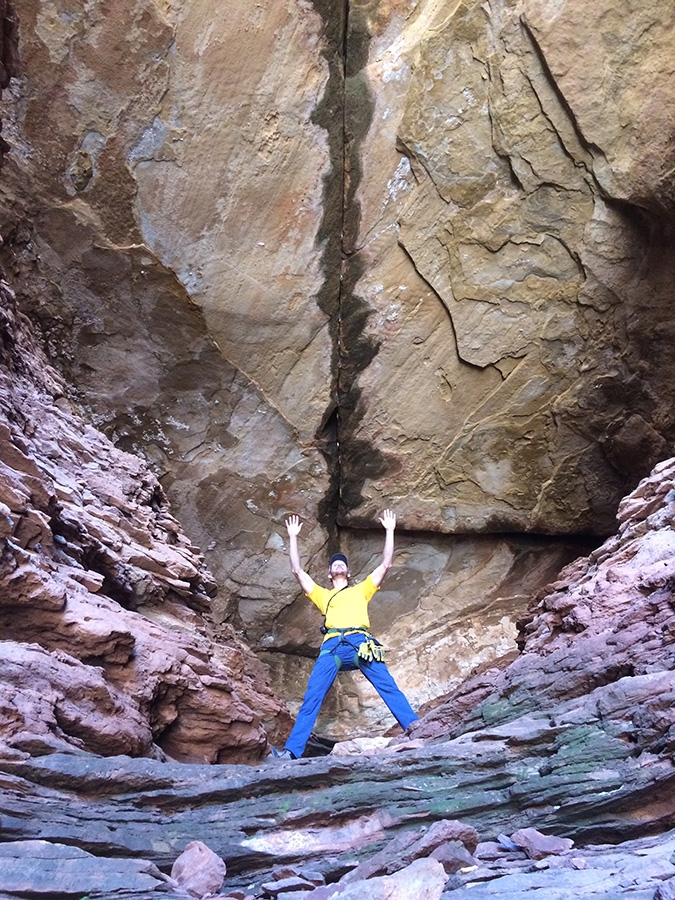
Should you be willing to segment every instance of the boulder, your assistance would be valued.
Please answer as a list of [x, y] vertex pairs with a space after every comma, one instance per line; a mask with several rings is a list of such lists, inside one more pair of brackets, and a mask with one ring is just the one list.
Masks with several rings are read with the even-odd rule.
[[171, 869], [171, 878], [192, 896], [199, 898], [217, 894], [220, 890], [226, 877], [226, 866], [223, 860], [208, 847], [200, 841], [193, 841], [188, 844], [183, 852], [176, 860]]
[[545, 835], [533, 828], [526, 828], [518, 831], [511, 835], [511, 839], [516, 846], [524, 850], [530, 859], [539, 860], [551, 855], [560, 855], [569, 851], [574, 845], [574, 841], [567, 838], [561, 838], [554, 835]]
[[342, 882], [335, 886], [319, 887], [309, 894], [311, 900], [331, 900], [335, 897], [345, 900], [356, 900], [363, 895], [364, 891], [375, 900], [405, 900], [411, 896], [417, 897], [421, 900], [440, 900], [446, 880], [445, 872], [441, 864], [433, 859], [419, 859], [392, 875], [386, 875], [369, 879], [366, 883], [359, 881], [352, 884], [343, 884]]

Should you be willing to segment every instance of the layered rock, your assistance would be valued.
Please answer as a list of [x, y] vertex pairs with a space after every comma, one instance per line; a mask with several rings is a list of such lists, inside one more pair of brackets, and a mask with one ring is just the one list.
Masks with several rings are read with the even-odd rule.
[[63, 396], [63, 385], [34, 343], [28, 321], [18, 312], [9, 285], [0, 280], [0, 540], [0, 621], [2, 628], [2, 743], [19, 751], [37, 753], [68, 745], [103, 754], [155, 755], [162, 750], [174, 759], [209, 761], [254, 759], [266, 750], [266, 725], [272, 734], [288, 721], [283, 706], [268, 687], [268, 673], [230, 629], [208, 638], [204, 616], [216, 587], [199, 550], [190, 543], [172, 514], [160, 484], [144, 462], [114, 447], [104, 436], [79, 418]]
[[[617, 501], [667, 450], [673, 439], [670, 293], [672, 280], [672, 4], [506, 2], [443, 4], [431, 0], [335, 5], [305, 2], [281, 8], [142, 0], [113, 9], [108, 0], [73, 9], [66, 3], [26, 0], [3, 8], [4, 73], [14, 75], [4, 95], [3, 133], [11, 147], [0, 186], [3, 256], [21, 298], [86, 412], [122, 450], [139, 449], [151, 460], [182, 524], [203, 550], [221, 588], [215, 611], [273, 654], [276, 683], [297, 703], [304, 679], [294, 655], [312, 656], [317, 631], [297, 598], [284, 555], [283, 517], [290, 511], [304, 516], [304, 558], [315, 574], [338, 542], [366, 569], [379, 542], [375, 517], [385, 505], [398, 509], [409, 559], [389, 599], [388, 642], [400, 661], [400, 679], [416, 704], [452, 687], [468, 670], [512, 645], [523, 591], [503, 592], [530, 559], [544, 581], [576, 552], [559, 536], [611, 533]], [[371, 698], [350, 685], [331, 720], [339, 737]], [[470, 621], [462, 640], [447, 638], [447, 622]], [[444, 675], [434, 661], [452, 656]], [[429, 664], [421, 649], [434, 638]], [[523, 534], [550, 536], [533, 544]]]
[[200, 841], [227, 864], [227, 876], [222, 892], [234, 897], [269, 897], [286, 886], [316, 900], [391, 891], [425, 872], [421, 885], [435, 884], [433, 898], [465, 889], [480, 897], [526, 896], [528, 891], [553, 891], [562, 899], [615, 896], [629, 891], [640, 897], [667, 900], [675, 883], [673, 819], [673, 614], [670, 539], [675, 513], [675, 459], [659, 466], [621, 506], [621, 531], [590, 557], [571, 566], [538, 602], [538, 608], [523, 626], [521, 655], [507, 666], [478, 674], [420, 722], [411, 738], [398, 738], [374, 754], [272, 762], [261, 766], [186, 766], [146, 759], [103, 759], [80, 753], [53, 753], [40, 759], [3, 757], [0, 802], [5, 840], [18, 841], [16, 859], [28, 855], [21, 841], [63, 842], [104, 859], [124, 860], [130, 879], [135, 876], [131, 861], [152, 863], [167, 871], [189, 842]]
[[548, 710], [565, 702], [577, 709], [580, 701], [586, 708], [596, 688], [607, 693], [607, 701], [596, 701], [594, 717], [602, 717], [605, 703], [628, 718], [621, 737], [645, 751], [666, 749], [671, 721], [670, 703], [673, 661], [673, 525], [675, 521], [675, 462], [671, 459], [660, 464], [619, 506], [620, 530], [587, 559], [581, 558], [569, 566], [538, 602], [536, 609], [521, 624], [521, 655], [503, 669], [488, 667], [468, 680], [427, 717], [419, 736], [455, 734], [480, 724], [499, 725], [521, 716], [548, 717]]
[[[146, 861], [129, 859], [101, 859], [79, 849], [61, 844], [30, 840], [3, 845], [0, 849], [0, 882], [5, 897], [21, 896], [36, 897], [57, 893], [62, 899], [80, 896], [87, 890], [87, 896], [100, 898], [124, 895], [139, 898], [152, 894], [156, 888], [163, 892], [171, 892], [176, 886], [153, 864]], [[172, 896], [182, 896], [177, 892]]]

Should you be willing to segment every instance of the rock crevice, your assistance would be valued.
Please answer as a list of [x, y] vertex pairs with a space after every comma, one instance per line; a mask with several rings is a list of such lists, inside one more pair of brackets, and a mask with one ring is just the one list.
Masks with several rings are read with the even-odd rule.
[[[367, 442], [350, 440], [362, 411], [358, 381], [360, 372], [370, 364], [377, 352], [377, 343], [364, 334], [370, 313], [369, 305], [356, 293], [355, 286], [363, 272], [356, 248], [360, 225], [360, 209], [358, 194], [362, 173], [361, 156], [363, 140], [372, 124], [373, 105], [367, 79], [364, 75], [369, 37], [368, 24], [363, 10], [345, 2], [338, 16], [334, 6], [315, 3], [324, 20], [324, 54], [328, 63], [329, 75], [323, 96], [311, 119], [326, 130], [330, 154], [330, 167], [323, 179], [323, 217], [317, 233], [317, 244], [320, 248], [324, 281], [316, 296], [316, 303], [327, 316], [331, 347], [331, 400], [317, 435], [327, 466], [329, 485], [320, 506], [321, 521], [328, 526], [330, 548], [336, 549], [339, 542], [338, 521], [345, 508], [361, 503], [358, 472], [362, 472], [362, 480], [384, 474], [386, 460], [382, 454], [373, 453]], [[345, 477], [345, 467], [351, 474]]]

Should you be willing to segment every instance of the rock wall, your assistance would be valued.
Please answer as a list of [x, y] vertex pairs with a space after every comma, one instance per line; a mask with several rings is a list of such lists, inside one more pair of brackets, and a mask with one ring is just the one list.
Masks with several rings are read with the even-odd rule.
[[172, 515], [161, 485], [142, 460], [118, 449], [77, 415], [63, 395], [63, 384], [35, 344], [28, 320], [18, 312], [12, 290], [0, 279], [0, 625], [2, 632], [0, 659], [0, 750], [11, 757], [78, 749], [105, 755], [151, 756], [189, 762], [252, 761], [267, 752], [267, 738], [289, 727], [285, 708], [269, 687], [269, 673], [229, 628], [213, 629], [204, 617], [216, 586], [199, 550], [191, 544]]
[[[667, 451], [674, 438], [671, 288], [673, 277], [673, 8], [669, 0], [602, 2], [518, 0], [445, 4], [430, 0], [333, 5], [320, 1], [263, 5], [141, 0], [130, 3], [20, 0], [3, 5], [3, 65], [12, 78], [3, 94], [3, 133], [10, 147], [0, 179], [2, 256], [23, 308], [38, 323], [45, 346], [88, 415], [121, 450], [139, 450], [150, 460], [192, 541], [201, 546], [220, 586], [216, 617], [232, 622], [269, 655], [277, 686], [297, 701], [309, 662], [319, 624], [298, 598], [285, 561], [283, 517], [293, 511], [305, 518], [303, 557], [318, 574], [335, 545], [349, 548], [357, 572], [371, 566], [381, 537], [373, 524], [383, 505], [396, 507], [403, 530], [401, 564], [376, 615], [395, 659], [397, 675], [417, 705], [457, 684], [463, 674], [512, 645], [524, 597], [579, 551], [569, 538], [610, 534], [618, 501]], [[371, 701], [366, 689], [348, 682], [326, 721], [341, 734]], [[363, 720], [368, 728], [383, 725], [376, 710]], [[527, 591], [516, 585], [527, 570]]]
[[[547, 711], [562, 704], [570, 709], [570, 735], [579, 726], [578, 736], [583, 743], [586, 725], [607, 715], [622, 718], [625, 724], [610, 729], [615, 736], [633, 746], [645, 764], [670, 746], [671, 732], [670, 686], [673, 676], [674, 575], [675, 462], [672, 458], [659, 464], [619, 506], [619, 531], [587, 558], [580, 558], [560, 572], [559, 578], [536, 596], [519, 626], [519, 654], [515, 660], [504, 659], [501, 666], [487, 666], [468, 680], [427, 715], [416, 736], [427, 738], [457, 734], [485, 726], [499, 731], [505, 723], [526, 722], [547, 716]], [[563, 722], [554, 716], [548, 721], [555, 727]]]
[[448, 16], [447, 6], [417, 6], [409, 18], [383, 21], [372, 38], [363, 74], [375, 99], [372, 123], [365, 141], [358, 254], [363, 270], [355, 289], [374, 304], [369, 331], [381, 350], [360, 379], [364, 414], [355, 430], [387, 459], [387, 469], [370, 480], [352, 515], [391, 493], [406, 496], [407, 520], [445, 531], [610, 532], [617, 502], [640, 469], [659, 459], [672, 435], [672, 419], [661, 401], [668, 391], [660, 364], [650, 364], [648, 347], [656, 334], [664, 353], [671, 340], [667, 300], [673, 268], [671, 147], [673, 66], [667, 49], [673, 38], [673, 8], [667, 4], [607, 4], [457, 3]]

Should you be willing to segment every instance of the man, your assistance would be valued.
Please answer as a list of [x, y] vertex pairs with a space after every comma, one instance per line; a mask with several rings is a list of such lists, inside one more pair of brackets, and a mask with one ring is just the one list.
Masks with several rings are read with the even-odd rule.
[[286, 522], [289, 539], [289, 554], [291, 569], [303, 590], [325, 616], [323, 632], [325, 636], [320, 652], [308, 681], [306, 692], [294, 726], [282, 752], [273, 749], [273, 756], [292, 759], [299, 758], [303, 753], [323, 701], [340, 668], [347, 670], [359, 669], [373, 685], [404, 730], [418, 718], [397, 686], [384, 661], [384, 650], [369, 632], [368, 604], [380, 586], [393, 560], [396, 517], [393, 511], [385, 510], [380, 520], [386, 531], [382, 562], [363, 582], [349, 586], [350, 573], [347, 558], [344, 554], [336, 553], [330, 559], [328, 576], [332, 583], [332, 589], [321, 588], [302, 568], [299, 560], [298, 539], [302, 526], [298, 516], [290, 516]]

